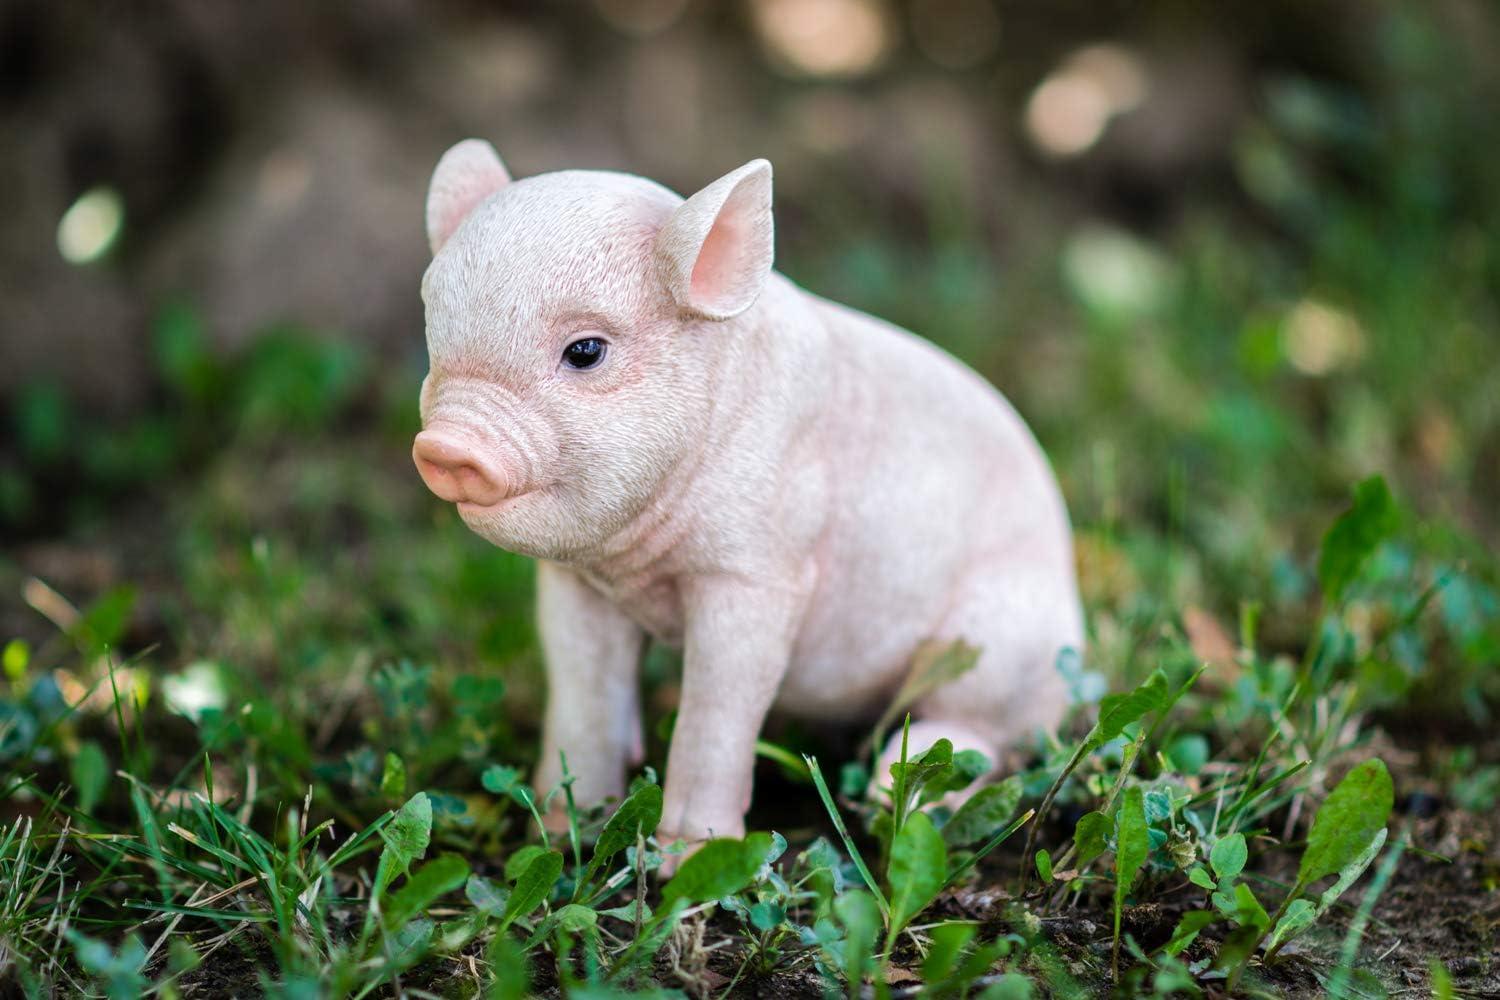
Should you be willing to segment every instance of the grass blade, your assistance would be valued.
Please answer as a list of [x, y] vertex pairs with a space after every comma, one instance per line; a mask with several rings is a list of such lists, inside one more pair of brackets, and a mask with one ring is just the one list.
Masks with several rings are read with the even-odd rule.
[[823, 803], [852, 860], [865, 883], [872, 893], [879, 907], [883, 920], [890, 921], [890, 907], [848, 831], [830, 792], [817, 761], [813, 756], [804, 755], [804, 759]]

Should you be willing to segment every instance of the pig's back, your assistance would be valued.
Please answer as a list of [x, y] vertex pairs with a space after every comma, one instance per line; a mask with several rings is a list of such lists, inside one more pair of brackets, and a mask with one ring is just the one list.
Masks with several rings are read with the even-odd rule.
[[987, 381], [936, 346], [900, 328], [834, 303], [814, 298], [814, 311], [825, 329], [832, 392], [818, 432], [819, 452], [829, 471], [831, 514], [817, 553], [819, 584], [799, 641], [785, 702], [816, 701], [814, 689], [836, 670], [847, 691], [852, 658], [870, 672], [868, 698], [877, 702], [900, 680], [915, 644], [933, 635], [974, 574], [1002, 573], [1019, 558], [1071, 574], [1071, 549], [1065, 510], [1046, 459], [1019, 415]]

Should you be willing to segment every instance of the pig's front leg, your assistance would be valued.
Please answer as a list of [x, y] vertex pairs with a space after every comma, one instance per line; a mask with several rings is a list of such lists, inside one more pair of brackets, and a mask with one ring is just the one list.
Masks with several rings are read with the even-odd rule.
[[[570, 570], [546, 561], [538, 564], [537, 612], [549, 686], [541, 755], [535, 779], [537, 793], [543, 797], [562, 781], [561, 754], [566, 754], [574, 799], [583, 808], [624, 792], [627, 764], [639, 763], [642, 753], [638, 674], [644, 634], [638, 625]], [[544, 821], [550, 829], [567, 829], [566, 796], [555, 795]]]
[[[686, 632], [682, 692], [666, 770], [663, 818], [657, 837], [662, 844], [680, 838], [692, 845], [713, 837], [738, 837], [744, 834], [744, 816], [750, 801], [756, 739], [787, 668], [794, 630], [801, 605], [800, 592], [717, 578], [696, 582], [685, 591]], [[665, 874], [676, 868], [670, 859]]]

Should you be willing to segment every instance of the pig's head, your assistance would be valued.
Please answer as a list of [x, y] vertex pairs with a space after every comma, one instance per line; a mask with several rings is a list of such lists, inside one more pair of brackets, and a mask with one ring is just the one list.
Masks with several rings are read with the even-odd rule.
[[425, 216], [433, 257], [422, 283], [430, 366], [419, 400], [424, 428], [413, 445], [414, 462], [431, 491], [454, 504], [472, 530], [503, 548], [542, 558], [565, 559], [587, 554], [629, 524], [678, 467], [693, 457], [743, 319], [753, 309], [772, 264], [771, 168], [764, 160], [752, 161], [684, 200], [651, 181], [622, 174], [570, 170], [513, 181], [489, 143], [467, 139], [445, 153], [432, 178]]

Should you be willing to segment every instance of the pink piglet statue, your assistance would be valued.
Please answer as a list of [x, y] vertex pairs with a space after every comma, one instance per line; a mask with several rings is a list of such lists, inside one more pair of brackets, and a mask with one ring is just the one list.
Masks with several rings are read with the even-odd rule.
[[560, 780], [564, 752], [582, 806], [620, 795], [642, 752], [638, 665], [647, 637], [684, 651], [681, 700], [665, 773], [661, 842], [744, 835], [758, 734], [771, 709], [821, 720], [872, 720], [888, 705], [923, 640], [963, 640], [981, 649], [978, 664], [912, 706], [911, 750], [923, 750], [941, 736], [996, 761], [1011, 742], [1060, 721], [1068, 694], [1054, 663], [1063, 648], [1082, 649], [1083, 627], [1067, 512], [1047, 461], [1022, 419], [990, 384], [940, 349], [906, 331], [806, 292], [773, 270], [772, 166], [749, 161], [686, 199], [640, 176], [569, 170], [513, 180], [490, 144], [470, 138], [449, 149], [434, 170], [425, 215], [433, 258], [422, 281], [430, 369], [419, 396], [423, 427], [412, 452], [423, 481], [487, 541], [538, 560], [538, 615], [550, 689], [536, 786], [543, 794]]

